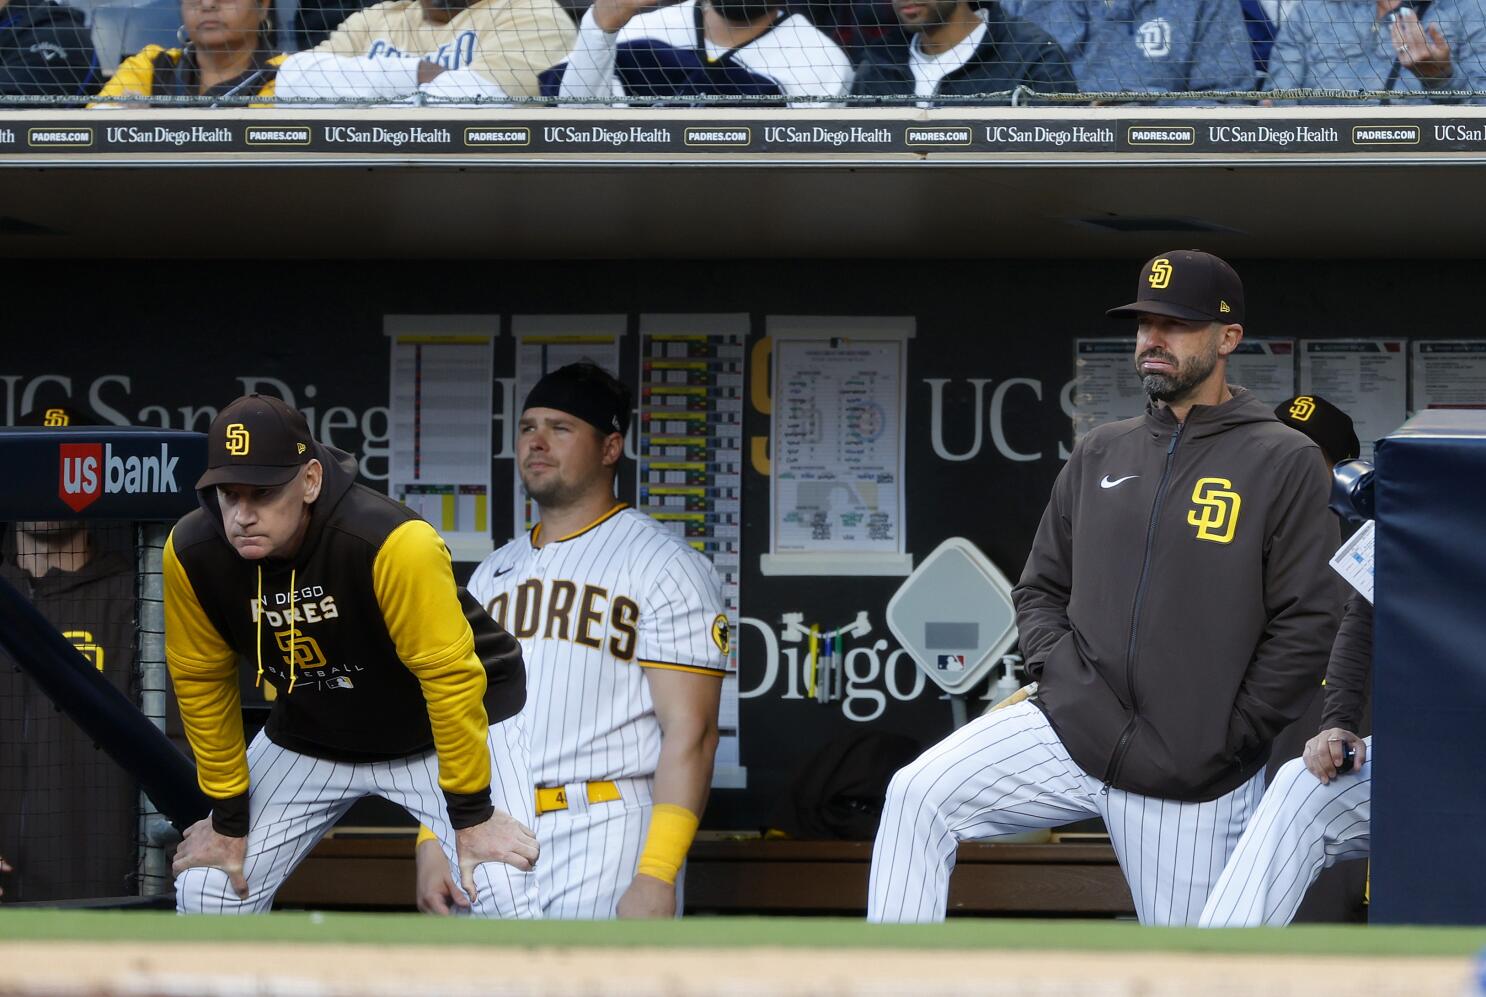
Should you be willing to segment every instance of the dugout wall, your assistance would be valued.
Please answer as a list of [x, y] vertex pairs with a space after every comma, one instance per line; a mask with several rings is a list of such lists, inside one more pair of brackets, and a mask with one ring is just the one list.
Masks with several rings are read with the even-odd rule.
[[[520, 264], [263, 261], [231, 270], [253, 276], [225, 295], [220, 263], [92, 265], [87, 299], [75, 296], [67, 269], [40, 262], [11, 264], [10, 321], [20, 328], [58, 328], [56, 304], [68, 300], [65, 355], [43, 336], [16, 340], [0, 370], [0, 414], [59, 397], [74, 397], [109, 418], [169, 422], [172, 428], [204, 430], [214, 408], [247, 388], [279, 391], [307, 410], [320, 437], [362, 454], [364, 474], [375, 484], [386, 475], [387, 346], [383, 315], [575, 312], [626, 314], [631, 334], [622, 337], [621, 366], [634, 371], [638, 315], [642, 312], [747, 312], [750, 318], [744, 440], [766, 439], [770, 426], [756, 390], [768, 314], [910, 315], [917, 331], [908, 348], [906, 399], [907, 548], [920, 558], [947, 536], [968, 536], [1012, 578], [1018, 573], [1071, 433], [1064, 392], [1072, 378], [1075, 336], [1119, 334], [1102, 310], [1129, 298], [1144, 244], [1125, 261], [814, 261], [683, 263], [557, 261]], [[762, 576], [756, 555], [767, 548], [768, 478], [750, 461], [744, 466], [741, 661], [741, 747], [748, 788], [716, 792], [707, 817], [710, 827], [761, 827], [802, 759], [834, 737], [869, 727], [935, 740], [951, 727], [950, 705], [921, 683], [888, 634], [881, 616], [899, 578], [859, 578], [823, 586], [818, 578]], [[1473, 262], [1238, 260], [1248, 291], [1250, 336], [1327, 337], [1416, 335], [1421, 301], [1438, 315], [1467, 313], [1480, 264]], [[850, 621], [864, 611], [876, 630], [862, 641], [845, 701], [820, 706], [802, 695], [799, 658], [783, 638], [783, 616], [794, 611], [822, 621]], [[513, 469], [506, 426], [494, 424], [493, 523], [508, 524]], [[514, 343], [506, 317], [495, 343], [496, 413], [513, 376]], [[161, 299], [141, 292], [158, 281], [168, 265], [169, 292]], [[198, 351], [208, 331], [214, 344], [209, 360]]]

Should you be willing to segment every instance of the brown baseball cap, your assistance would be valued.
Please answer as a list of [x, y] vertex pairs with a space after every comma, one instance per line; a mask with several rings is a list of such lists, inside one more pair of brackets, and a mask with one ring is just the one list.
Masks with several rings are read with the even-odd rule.
[[1136, 317], [1142, 314], [1153, 314], [1189, 321], [1211, 321], [1242, 324], [1244, 317], [1244, 293], [1242, 283], [1233, 268], [1219, 257], [1197, 250], [1177, 250], [1158, 255], [1145, 264], [1138, 283], [1136, 302], [1106, 311], [1108, 316], [1114, 318]]
[[317, 455], [304, 415], [279, 399], [255, 393], [238, 398], [223, 409], [213, 421], [208, 432], [208, 469], [195, 484], [198, 489], [224, 484], [275, 486], [290, 481], [308, 461]]
[[1358, 458], [1360, 451], [1360, 444], [1353, 421], [1345, 412], [1319, 395], [1300, 395], [1285, 400], [1277, 405], [1274, 411], [1278, 419], [1309, 437], [1318, 444], [1331, 463]]

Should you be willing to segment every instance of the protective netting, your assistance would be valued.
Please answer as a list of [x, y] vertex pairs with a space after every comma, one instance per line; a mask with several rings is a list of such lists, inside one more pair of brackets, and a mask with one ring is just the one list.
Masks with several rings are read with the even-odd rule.
[[[66, 713], [60, 712], [32, 678], [14, 659], [0, 650], [0, 853], [14, 870], [0, 877], [4, 903], [78, 900], [133, 895], [140, 891], [140, 800], [132, 777], [103, 753]], [[109, 682], [137, 704], [140, 699], [137, 659], [135, 527], [127, 523], [90, 524], [77, 521], [21, 521], [4, 527], [0, 577], [30, 601], [41, 614]]]
[[801, 0], [781, 5], [758, 0], [422, 0], [144, 0], [140, 2], [9, 0], [0, 14], [0, 98], [11, 106], [443, 104], [461, 106], [592, 105], [1033, 105], [1249, 103], [1477, 103], [1486, 96], [1486, 0], [981, 0]]

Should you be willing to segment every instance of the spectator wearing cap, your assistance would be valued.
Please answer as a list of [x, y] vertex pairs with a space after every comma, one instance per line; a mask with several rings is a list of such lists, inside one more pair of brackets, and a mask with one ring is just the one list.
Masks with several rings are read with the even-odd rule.
[[[0, 0], [0, 99], [25, 96], [86, 97], [95, 91], [101, 81], [97, 60], [83, 13], [75, 7], [46, 0]], [[12, 102], [21, 106], [39, 106], [35, 103]]]
[[1051, 35], [1067, 55], [1080, 90], [1091, 93], [1127, 91], [1154, 94], [1182, 91], [1248, 91], [1256, 85], [1256, 75], [1250, 40], [1237, 0], [1000, 0], [1007, 13], [1029, 19]]
[[[137, 788], [129, 774], [102, 754], [66, 713], [59, 712], [44, 692], [0, 652], [0, 742], [8, 757], [0, 767], [0, 840], [15, 868], [6, 899], [18, 902], [62, 901], [135, 894]], [[128, 541], [74, 519], [17, 522], [5, 535], [0, 578], [28, 599], [49, 623], [112, 685], [135, 702], [135, 570], [124, 554]], [[16, 424], [57, 433], [61, 439], [87, 439], [87, 427], [98, 424], [90, 414], [70, 405], [51, 405], [28, 412]]]
[[1039, 93], [1073, 93], [1078, 91], [1066, 57], [1051, 36], [1029, 21], [1008, 14], [1001, 4], [973, 5], [967, 0], [893, 0], [893, 9], [904, 34], [867, 48], [857, 68], [851, 91], [861, 104], [906, 103], [909, 97], [926, 107], [941, 103], [997, 105], [1038, 103], [1036, 96], [1018, 92], [1025, 89]]
[[[1291, 8], [1271, 52], [1266, 90], [1326, 89], [1387, 91], [1399, 95], [1367, 103], [1459, 103], [1463, 98], [1436, 95], [1441, 91], [1486, 89], [1486, 19], [1477, 0], [1311, 0]], [[1319, 96], [1298, 99], [1301, 104], [1345, 103], [1352, 106], [1360, 102]]]

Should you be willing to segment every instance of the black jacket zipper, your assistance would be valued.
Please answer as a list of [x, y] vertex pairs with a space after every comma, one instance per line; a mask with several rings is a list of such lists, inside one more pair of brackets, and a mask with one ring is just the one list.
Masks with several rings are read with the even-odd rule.
[[1146, 586], [1154, 541], [1160, 513], [1163, 505], [1176, 450], [1184, 425], [1180, 422], [1173, 432], [1166, 452], [1163, 470], [1153, 502], [1142, 564], [1132, 608], [1126, 662], [1127, 688], [1133, 716], [1123, 729], [1111, 758], [1101, 792], [1106, 793], [1118, 773], [1139, 721], [1139, 711], [1136, 699], [1133, 670], [1138, 633], [1138, 616]]

